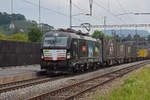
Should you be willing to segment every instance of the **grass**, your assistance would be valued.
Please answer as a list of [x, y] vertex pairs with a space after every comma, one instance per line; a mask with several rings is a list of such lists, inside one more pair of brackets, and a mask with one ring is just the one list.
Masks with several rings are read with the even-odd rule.
[[95, 100], [150, 100], [150, 67], [145, 67], [143, 68], [138, 72], [132, 75], [131, 75], [124, 80], [122, 85], [116, 88], [109, 92], [108, 96], [104, 96], [97, 94], [96, 93], [96, 97]]

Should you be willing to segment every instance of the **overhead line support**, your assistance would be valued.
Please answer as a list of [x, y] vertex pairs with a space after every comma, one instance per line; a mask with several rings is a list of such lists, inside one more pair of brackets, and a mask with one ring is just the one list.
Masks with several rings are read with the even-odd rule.
[[72, 0], [70, 0], [70, 29], [72, 29]]
[[[129, 28], [134, 27], [150, 27], [150, 24], [124, 24], [120, 25], [92, 25], [89, 27], [94, 28], [114, 28], [127, 27]], [[84, 28], [81, 26], [73, 26], [71, 27], [78, 28]]]

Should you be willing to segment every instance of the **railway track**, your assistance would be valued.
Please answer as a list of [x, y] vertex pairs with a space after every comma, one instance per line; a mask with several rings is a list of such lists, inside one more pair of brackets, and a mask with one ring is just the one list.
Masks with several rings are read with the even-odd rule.
[[116, 79], [117, 78], [121, 77], [132, 71], [141, 67], [149, 63], [148, 61], [144, 62], [143, 62], [139, 64], [133, 65], [131, 67], [131, 65], [125, 68], [118, 70], [112, 72], [106, 73], [97, 77], [96, 77], [82, 81], [71, 84], [65, 87], [62, 87], [52, 91], [50, 91], [46, 93], [41, 94], [27, 99], [30, 100], [71, 100], [83, 94], [84, 93], [89, 91], [99, 86], [103, 86], [103, 85]]
[[27, 87], [39, 84], [47, 82], [54, 81], [59, 79], [64, 78], [64, 76], [52, 77], [54, 78], [46, 76], [42, 76], [42, 77], [32, 79], [20, 81], [14, 82], [3, 84], [0, 85], [0, 93], [3, 93], [9, 91], [18, 89]]

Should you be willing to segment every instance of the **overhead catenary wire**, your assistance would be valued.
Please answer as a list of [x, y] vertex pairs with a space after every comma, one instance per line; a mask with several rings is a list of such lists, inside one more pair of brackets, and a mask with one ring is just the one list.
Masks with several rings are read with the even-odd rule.
[[[69, 17], [70, 16], [66, 14], [52, 9], [45, 7], [41, 5], [41, 8], [46, 10], [50, 12], [57, 13], [55, 14], [61, 15], [65, 17]], [[38, 4], [31, 2], [27, 0], [21, 0], [24, 2], [33, 6], [40, 6]], [[81, 22], [82, 20], [76, 18], [72, 18], [75, 20]]]
[[85, 12], [89, 12], [89, 11], [79, 7], [79, 6], [74, 3], [72, 3], [74, 7], [75, 7], [80, 10]]
[[[122, 9], [123, 13], [124, 14], [126, 14], [129, 18], [130, 16], [128, 15], [132, 12], [125, 12], [128, 10], [125, 10], [123, 6], [119, 0], [116, 0], [116, 1], [121, 9]], [[120, 15], [121, 15], [121, 14], [120, 13]], [[118, 16], [118, 15], [117, 14], [117, 16]]]
[[39, 0], [39, 25], [40, 27], [41, 19], [41, 1]]
[[108, 9], [99, 4], [98, 2], [94, 1], [93, 3], [97, 6], [104, 9], [105, 11], [109, 13], [113, 16], [118, 19], [124, 23], [127, 23], [119, 17], [113, 13]]
[[[127, 15], [129, 17], [130, 17], [129, 14], [132, 14], [132, 12], [128, 11], [127, 13], [127, 9], [126, 11], [123, 6], [119, 0], [116, 0], [116, 1], [122, 10], [123, 12], [123, 14], [119, 14], [119, 16], [122, 15]], [[117, 14], [117, 16], [118, 16], [118, 15]]]
[[[74, 16], [83, 15], [89, 16], [87, 15], [85, 15], [89, 13], [89, 11], [90, 10], [87, 10], [82, 7], [82, 8], [78, 6], [79, 4], [78, 5], [72, 2], [73, 6], [79, 10], [84, 12], [82, 13], [74, 14]], [[99, 18], [100, 16], [95, 16], [94, 14], [91, 16], [89, 17], [93, 19], [91, 20], [93, 20], [97, 21], [101, 19]], [[87, 11], [88, 13], [86, 13]], [[103, 16], [101, 16], [101, 17], [102, 17]]]
[[[41, 8], [45, 9], [58, 14], [64, 16], [68, 17], [67, 16], [67, 15], [61, 12], [59, 12], [55, 10], [51, 9], [41, 6]], [[34, 3], [27, 0], [21, 0], [24, 2], [33, 6], [39, 6], [39, 5]]]
[[126, 11], [123, 6], [119, 0], [116, 0], [116, 1], [124, 13], [126, 13]]
[[[110, 10], [102, 6], [98, 3], [96, 2], [96, 4], [97, 6], [102, 8], [106, 11], [112, 15], [116, 18], [117, 17], [117, 19], [118, 19], [124, 23], [126, 23], [126, 22], [111, 12]], [[88, 11], [89, 13], [89, 11], [79, 7], [79, 6], [73, 3], [74, 6], [78, 9], [84, 11]], [[90, 16], [94, 18], [94, 20], [99, 18], [96, 17]], [[92, 0], [92, 3], [95, 3], [95, 1]]]

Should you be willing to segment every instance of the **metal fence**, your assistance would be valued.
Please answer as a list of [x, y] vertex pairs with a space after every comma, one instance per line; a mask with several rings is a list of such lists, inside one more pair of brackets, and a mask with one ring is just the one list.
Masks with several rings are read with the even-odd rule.
[[40, 44], [38, 43], [21, 42], [12, 41], [0, 40], [0, 66], [17, 66], [24, 65], [39, 64], [40, 62]]

